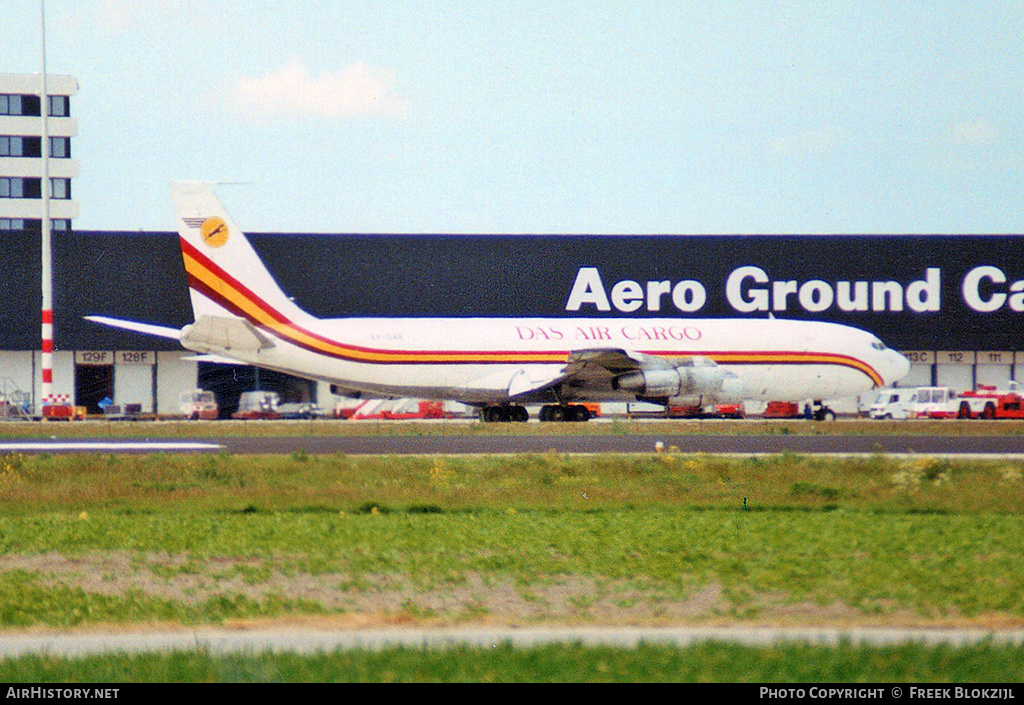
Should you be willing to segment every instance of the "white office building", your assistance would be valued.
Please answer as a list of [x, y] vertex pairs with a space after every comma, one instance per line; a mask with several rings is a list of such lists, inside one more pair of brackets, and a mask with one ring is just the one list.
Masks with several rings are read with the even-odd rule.
[[[38, 74], [0, 74], [0, 230], [39, 230], [43, 213], [42, 184], [44, 177], [42, 107], [42, 76]], [[56, 231], [72, 230], [72, 220], [79, 215], [79, 205], [73, 198], [72, 181], [78, 174], [78, 164], [72, 157], [72, 137], [77, 133], [77, 120], [71, 116], [71, 99], [78, 91], [78, 81], [72, 76], [47, 75], [49, 152], [50, 210], [52, 229]]]

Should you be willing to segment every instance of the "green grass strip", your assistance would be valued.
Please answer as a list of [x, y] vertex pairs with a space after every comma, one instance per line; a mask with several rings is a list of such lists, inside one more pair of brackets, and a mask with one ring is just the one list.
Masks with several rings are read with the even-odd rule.
[[234, 683], [311, 682], [413, 682], [436, 683], [473, 682], [509, 683], [540, 682], [684, 682], [781, 683], [1017, 683], [1024, 668], [1024, 649], [983, 644], [961, 647], [908, 645], [887, 647], [790, 645], [765, 648], [709, 643], [686, 648], [646, 645], [631, 649], [558, 645], [524, 649], [503, 645], [486, 649], [460, 647], [438, 650], [398, 648], [379, 651], [350, 651], [308, 655], [283, 653], [255, 655], [213, 655], [202, 652], [186, 652], [157, 655], [111, 655], [68, 659], [45, 656], [25, 656], [0, 662], [0, 683], [72, 683], [227, 682]]

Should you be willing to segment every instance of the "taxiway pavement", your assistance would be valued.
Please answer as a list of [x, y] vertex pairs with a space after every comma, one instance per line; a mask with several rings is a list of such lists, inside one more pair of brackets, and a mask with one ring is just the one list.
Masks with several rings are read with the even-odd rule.
[[557, 453], [635, 453], [656, 452], [657, 448], [672, 452], [747, 455], [788, 453], [842, 455], [903, 454], [998, 457], [1024, 457], [1024, 436], [947, 436], [845, 435], [661, 435], [654, 433], [639, 435], [451, 435], [235, 436], [175, 440], [138, 438], [0, 440], [0, 452], [43, 453], [94, 452], [111, 453], [196, 452], [228, 452], [236, 454], [312, 454], [393, 455]]

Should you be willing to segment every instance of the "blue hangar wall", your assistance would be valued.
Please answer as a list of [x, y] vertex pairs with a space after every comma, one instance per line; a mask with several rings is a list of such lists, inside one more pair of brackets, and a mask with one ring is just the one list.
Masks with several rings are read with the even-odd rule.
[[[318, 316], [673, 317], [778, 317], [836, 321], [872, 331], [894, 348], [905, 350], [1021, 350], [1024, 315], [1024, 235], [793, 236], [346, 235], [262, 234], [249, 236], [282, 287], [301, 306]], [[191, 320], [186, 281], [175, 233], [79, 231], [54, 235], [56, 344], [59, 349], [178, 349], [175, 343], [102, 327], [82, 320], [85, 315], [100, 314], [180, 327]], [[5, 233], [0, 261], [0, 350], [29, 350], [39, 347], [39, 234]]]

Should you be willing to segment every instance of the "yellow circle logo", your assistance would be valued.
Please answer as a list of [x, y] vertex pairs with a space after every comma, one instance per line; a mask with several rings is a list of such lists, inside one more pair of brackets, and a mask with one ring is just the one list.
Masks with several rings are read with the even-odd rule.
[[205, 244], [211, 247], [219, 247], [225, 244], [228, 238], [228, 228], [224, 221], [218, 217], [210, 217], [203, 222], [200, 229], [202, 239]]

